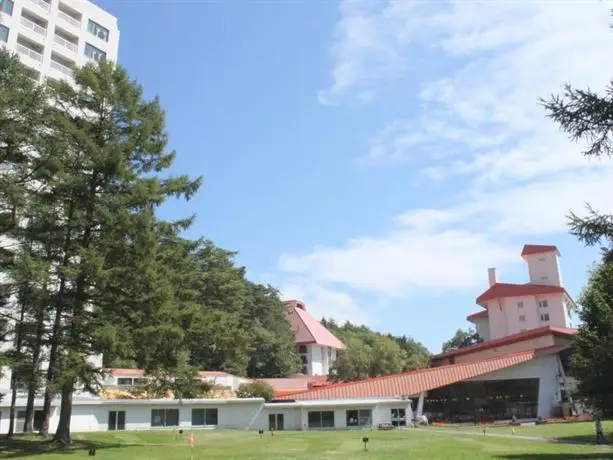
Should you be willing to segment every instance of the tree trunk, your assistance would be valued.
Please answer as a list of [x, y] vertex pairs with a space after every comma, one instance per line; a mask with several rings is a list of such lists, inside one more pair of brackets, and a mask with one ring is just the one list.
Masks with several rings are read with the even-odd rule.
[[27, 400], [25, 412], [25, 416], [23, 432], [26, 433], [30, 433], [34, 431], [33, 425], [34, 415], [34, 401], [36, 392], [34, 387], [31, 383], [28, 387]]
[[596, 440], [597, 444], [605, 444], [606, 442], [606, 438], [604, 434], [604, 431], [602, 427], [601, 415], [600, 411], [595, 411], [594, 415], [594, 419], [596, 432]]
[[33, 424], [34, 418], [34, 401], [38, 387], [39, 382], [38, 376], [40, 365], [40, 358], [41, 354], [44, 329], [45, 328], [44, 321], [45, 317], [43, 307], [42, 305], [38, 305], [39, 311], [37, 321], [35, 342], [32, 349], [32, 359], [31, 374], [28, 383], [28, 389], [24, 425], [24, 432], [33, 432], [34, 430]]
[[[11, 374], [11, 401], [9, 413], [9, 426], [7, 434], [8, 437], [13, 436], [15, 427], [15, 419], [17, 392], [17, 372], [15, 366], [13, 366]], [[26, 303], [27, 289], [22, 292], [22, 301], [19, 320], [19, 323], [15, 325], [16, 335], [15, 350], [18, 357], [21, 352], [23, 336], [22, 335], [22, 326], [25, 319]]]
[[53, 439], [53, 441], [65, 445], [70, 445], [72, 442], [70, 430], [70, 426], [72, 409], [72, 399], [74, 384], [74, 378], [69, 378], [63, 383], [61, 394], [61, 403], [60, 416], [57, 429]]
[[[44, 396], [42, 420], [41, 435], [45, 437], [48, 436], [49, 430], [49, 423], [51, 404], [54, 394], [49, 387], [55, 378], [55, 368], [57, 364], [57, 359], [59, 344], [59, 338], [62, 312], [60, 308], [57, 308], [51, 336], [51, 347], [49, 357], [48, 370], [47, 368], [45, 391]], [[63, 286], [61, 286], [61, 292], [63, 291]], [[62, 280], [62, 284], [66, 281]]]

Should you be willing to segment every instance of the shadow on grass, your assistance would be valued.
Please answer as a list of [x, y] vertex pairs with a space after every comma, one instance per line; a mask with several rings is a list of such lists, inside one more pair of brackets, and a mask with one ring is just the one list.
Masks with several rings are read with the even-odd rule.
[[533, 460], [564, 460], [575, 459], [584, 460], [609, 459], [613, 458], [613, 453], [604, 453], [567, 454], [569, 453], [546, 453], [524, 454], [512, 454], [497, 456], [498, 459], [510, 459]]
[[22, 437], [14, 437], [8, 440], [5, 436], [0, 438], [0, 459], [25, 458], [32, 456], [37, 456], [60, 453], [65, 454], [86, 453], [91, 449], [102, 450], [112, 448], [126, 447], [128, 444], [113, 443], [93, 441], [73, 440], [72, 446], [62, 446], [56, 443], [32, 436]]

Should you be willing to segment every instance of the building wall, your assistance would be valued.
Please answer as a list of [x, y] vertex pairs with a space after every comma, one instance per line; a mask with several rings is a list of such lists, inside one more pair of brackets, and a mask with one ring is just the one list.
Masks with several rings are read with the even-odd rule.
[[525, 256], [528, 266], [530, 282], [536, 284], [552, 285], [557, 286], [562, 286], [562, 280], [560, 268], [559, 258], [555, 252], [549, 252], [551, 253], [534, 254]]
[[469, 380], [476, 381], [516, 379], [531, 378], [539, 378], [539, 387], [538, 416], [545, 417], [549, 417], [552, 413], [553, 408], [560, 404], [560, 386], [557, 375], [557, 370], [556, 355], [546, 355], [535, 359], [526, 363], [494, 373], [474, 378]]
[[[80, 67], [90, 60], [85, 54], [85, 47], [87, 43], [107, 53], [107, 59], [116, 61], [118, 56], [119, 34], [117, 19], [91, 2], [82, 0], [50, 0], [48, 8], [42, 7], [42, 1], [36, 2], [29, 0], [14, 0], [14, 6], [12, 15], [2, 14], [1, 23], [10, 29], [6, 47], [18, 53], [23, 63], [39, 72], [43, 76], [48, 76], [59, 80], [67, 78], [67, 74], [62, 72], [52, 65], [60, 60], [52, 60], [52, 55], [60, 56], [63, 61], [71, 62]], [[18, 35], [42, 48], [42, 53], [36, 54], [26, 54], [17, 46], [18, 40]], [[88, 31], [89, 18], [109, 30], [109, 38], [107, 42]], [[76, 48], [66, 48], [61, 40], [57, 40], [56, 28], [61, 29], [71, 35], [77, 37], [78, 41]], [[37, 32], [23, 24], [22, 19], [24, 9], [26, 14], [34, 17], [46, 24], [44, 32], [39, 28]], [[60, 4], [81, 14], [80, 23], [69, 22], [59, 11]]]
[[[305, 407], [290, 404], [264, 404], [263, 400], [258, 401], [250, 400], [211, 401], [207, 402], [178, 401], [166, 401], [148, 404], [132, 404], [124, 400], [119, 401], [115, 404], [111, 401], [93, 400], [91, 404], [74, 404], [71, 427], [72, 432], [85, 432], [108, 431], [109, 411], [126, 411], [126, 430], [142, 430], [171, 429], [175, 427], [151, 427], [151, 409], [179, 409], [179, 428], [190, 429], [198, 429], [204, 427], [192, 427], [192, 409], [201, 408], [218, 408], [218, 428], [229, 428], [259, 430], [269, 430], [269, 414], [284, 414], [284, 430], [293, 430], [308, 429], [308, 411], [334, 411], [335, 428], [346, 428], [346, 411], [354, 409], [372, 409], [372, 426], [382, 423], [391, 423], [391, 408], [405, 408], [408, 421], [412, 418], [410, 401], [383, 401], [375, 403], [359, 402], [349, 405], [323, 402]], [[0, 409], [0, 433], [7, 433], [9, 407], [3, 405]], [[59, 407], [55, 403], [50, 421], [50, 432], [55, 431], [59, 418]], [[18, 406], [18, 410], [23, 410], [23, 400]], [[37, 403], [36, 408], [40, 409], [41, 404]]]
[[332, 348], [315, 344], [307, 344], [308, 353], [307, 357], [309, 362], [307, 367], [309, 375], [318, 376], [329, 375], [331, 365], [333, 364], [336, 358], [336, 350]]
[[475, 326], [476, 331], [481, 338], [485, 341], [491, 340], [491, 336], [489, 322], [489, 317], [484, 318], [477, 318], [472, 320], [472, 322]]
[[[545, 326], [570, 327], [570, 318], [564, 303], [564, 297], [562, 293], [555, 293], [538, 296], [513, 297], [491, 300], [487, 305], [489, 317], [490, 339], [494, 339]], [[539, 301], [547, 301], [548, 307], [539, 307]], [[549, 321], [541, 319], [541, 314], [549, 314]]]

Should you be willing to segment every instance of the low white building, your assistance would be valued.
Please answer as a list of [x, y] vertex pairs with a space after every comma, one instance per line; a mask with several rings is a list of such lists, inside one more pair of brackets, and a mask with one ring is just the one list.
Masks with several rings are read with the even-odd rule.
[[[384, 424], [405, 425], [407, 420], [412, 420], [411, 401], [405, 398], [373, 398], [313, 401], [266, 403], [260, 398], [245, 399], [123, 400], [105, 400], [97, 398], [74, 398], [71, 428], [72, 432], [86, 432], [128, 430], [225, 428], [259, 430], [291, 430], [369, 428]], [[8, 400], [0, 403], [0, 434], [8, 432]], [[17, 432], [23, 430], [25, 400], [21, 399], [16, 403], [18, 409]], [[59, 399], [54, 402], [50, 423], [50, 431], [55, 431], [59, 418]], [[35, 430], [41, 425], [42, 400], [35, 403]]]

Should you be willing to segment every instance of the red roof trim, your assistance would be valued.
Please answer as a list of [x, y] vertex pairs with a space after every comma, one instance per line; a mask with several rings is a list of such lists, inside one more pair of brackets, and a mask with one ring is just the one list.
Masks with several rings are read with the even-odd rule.
[[476, 298], [476, 303], [483, 306], [483, 303], [494, 299], [501, 298], [529, 296], [558, 293], [565, 293], [572, 302], [572, 299], [568, 293], [564, 288], [559, 286], [543, 285], [530, 283], [522, 284], [500, 283], [496, 283]]
[[489, 317], [489, 314], [487, 310], [484, 310], [470, 315], [465, 318], [469, 321], [471, 321], [476, 319], [487, 318]]
[[554, 245], [546, 245], [526, 244], [523, 248], [521, 255], [523, 257], [534, 254], [540, 254], [544, 253], [555, 252], [559, 254], [558, 248]]
[[570, 337], [576, 333], [576, 329], [561, 327], [546, 326], [538, 328], [487, 341], [467, 347], [432, 356], [431, 359], [437, 359], [461, 355], [503, 346], [536, 338], [550, 334]]

